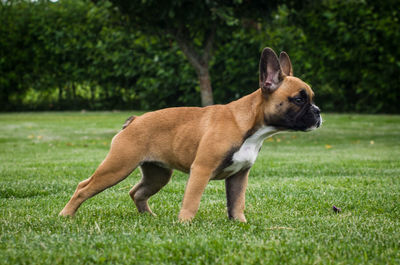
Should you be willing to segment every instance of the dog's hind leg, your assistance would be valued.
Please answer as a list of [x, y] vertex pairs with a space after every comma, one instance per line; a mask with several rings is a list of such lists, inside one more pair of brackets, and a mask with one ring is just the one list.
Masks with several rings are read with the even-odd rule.
[[[113, 140], [109, 154], [96, 170], [90, 178], [79, 183], [74, 194], [64, 208], [60, 213], [61, 216], [73, 216], [81, 204], [86, 200], [100, 192], [114, 185], [123, 180], [138, 166], [142, 159], [141, 155], [143, 150], [137, 150], [134, 144], [127, 141], [125, 136], [120, 138], [118, 134]], [[130, 145], [130, 149], [126, 147]]]
[[155, 194], [165, 186], [169, 181], [171, 177], [173, 170], [168, 168], [163, 167], [151, 162], [145, 162], [140, 166], [142, 174], [142, 178], [140, 182], [133, 187], [129, 193], [137, 208], [140, 213], [148, 212], [154, 215], [149, 207], [147, 202], [150, 197]]

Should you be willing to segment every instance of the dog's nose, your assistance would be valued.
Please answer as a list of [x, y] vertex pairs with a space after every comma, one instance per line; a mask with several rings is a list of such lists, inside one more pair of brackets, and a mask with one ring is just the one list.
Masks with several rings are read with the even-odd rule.
[[320, 109], [315, 105], [311, 106], [313, 107], [312, 111], [317, 115], [321, 114], [320, 113]]

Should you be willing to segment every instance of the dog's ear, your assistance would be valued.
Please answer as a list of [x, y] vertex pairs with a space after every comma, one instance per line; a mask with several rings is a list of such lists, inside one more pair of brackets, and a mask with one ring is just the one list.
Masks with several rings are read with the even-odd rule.
[[283, 51], [280, 54], [279, 59], [280, 65], [284, 74], [288, 76], [293, 76], [293, 71], [291, 62], [289, 57], [287, 53]]
[[265, 95], [272, 93], [279, 87], [281, 82], [282, 82], [283, 78], [281, 67], [277, 56], [274, 51], [270, 48], [264, 48], [263, 52], [262, 52], [259, 66], [260, 70], [259, 83], [260, 87]]

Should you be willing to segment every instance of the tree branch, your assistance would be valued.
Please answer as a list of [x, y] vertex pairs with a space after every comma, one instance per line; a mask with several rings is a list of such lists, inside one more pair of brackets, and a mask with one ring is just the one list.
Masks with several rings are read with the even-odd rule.
[[196, 50], [189, 39], [186, 37], [184, 31], [186, 30], [182, 27], [181, 26], [178, 30], [174, 30], [170, 31], [175, 38], [179, 46], [189, 61], [193, 66], [198, 74], [200, 74], [203, 70], [206, 65], [204, 63], [202, 58]]
[[210, 59], [211, 59], [213, 48], [213, 44], [215, 36], [216, 29], [214, 25], [213, 25], [209, 31], [208, 31], [206, 36], [205, 37], [204, 48], [204, 52], [202, 57], [203, 61], [207, 63], [207, 66]]
[[207, 32], [204, 39], [202, 47], [202, 55], [197, 51], [193, 45], [193, 42], [188, 35], [187, 29], [183, 26], [176, 30], [168, 29], [167, 31], [174, 37], [178, 45], [194, 68], [199, 75], [203, 75], [205, 70], [208, 70], [208, 65], [212, 55], [213, 45], [216, 30], [213, 25]]

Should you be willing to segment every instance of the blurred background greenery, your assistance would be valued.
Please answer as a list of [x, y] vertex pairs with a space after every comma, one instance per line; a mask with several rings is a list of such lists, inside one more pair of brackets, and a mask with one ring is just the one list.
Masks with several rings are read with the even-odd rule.
[[310, 83], [316, 94], [316, 101], [323, 111], [345, 112], [400, 113], [400, 30], [399, 15], [400, 0], [347, 0], [265, 1], [240, 0], [228, 1], [201, 1], [173, 0], [169, 1], [135, 0], [88, 1], [84, 0], [36, 1], [17, 1], [1, 0], [0, 7], [0, 111], [98, 109], [136, 109], [147, 110], [173, 106], [195, 105], [199, 106], [215, 103], [226, 103], [252, 92], [258, 88], [258, 62], [261, 50], [268, 45], [278, 52], [285, 50], [292, 59], [295, 75]]

